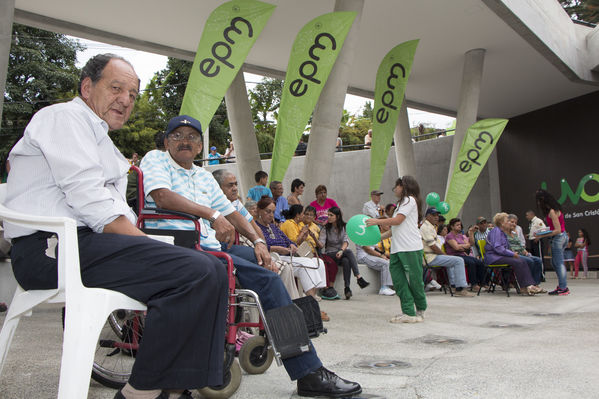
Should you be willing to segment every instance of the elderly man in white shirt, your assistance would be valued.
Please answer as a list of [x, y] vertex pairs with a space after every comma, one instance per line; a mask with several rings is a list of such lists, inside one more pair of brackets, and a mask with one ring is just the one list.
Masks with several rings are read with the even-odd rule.
[[[223, 355], [228, 281], [225, 270], [217, 258], [205, 253], [177, 247], [150, 239], [135, 227], [135, 216], [127, 205], [125, 197], [126, 177], [130, 165], [110, 139], [107, 131], [120, 129], [129, 118], [139, 89], [139, 80], [133, 68], [126, 60], [111, 54], [103, 54], [91, 58], [82, 70], [78, 97], [71, 101], [46, 107], [35, 114], [26, 128], [23, 138], [16, 144], [9, 156], [11, 170], [8, 180], [6, 207], [29, 214], [70, 217], [77, 221], [82, 283], [87, 286], [116, 290], [148, 305], [143, 345], [139, 348], [129, 381], [114, 397], [129, 399], [167, 397], [171, 394], [184, 398], [191, 397], [181, 390], [222, 384]], [[13, 242], [11, 257], [16, 279], [24, 289], [48, 289], [56, 287], [56, 240], [51, 240], [52, 233], [28, 230], [6, 223], [6, 234]]]
[[378, 190], [373, 190], [370, 192], [371, 200], [365, 203], [364, 202], [362, 213], [372, 218], [379, 218], [384, 214], [382, 206], [380, 205], [381, 195], [385, 193]]
[[529, 222], [529, 232], [528, 236], [530, 244], [530, 252], [534, 255], [532, 256], [537, 256], [543, 259], [543, 247], [540, 238], [535, 236], [537, 232], [546, 228], [545, 223], [541, 219], [536, 216], [534, 211], [528, 210], [526, 213], [526, 218]]

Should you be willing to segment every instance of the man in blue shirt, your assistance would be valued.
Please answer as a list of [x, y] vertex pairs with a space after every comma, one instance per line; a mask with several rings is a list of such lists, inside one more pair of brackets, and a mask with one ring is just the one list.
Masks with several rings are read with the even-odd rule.
[[279, 181], [272, 181], [270, 184], [270, 188], [272, 195], [276, 207], [274, 215], [275, 221], [278, 223], [282, 223], [287, 219], [283, 215], [283, 211], [288, 210], [289, 208], [288, 201], [283, 195], [283, 184]]
[[[165, 131], [165, 142], [166, 152], [155, 150], [146, 154], [140, 166], [144, 173], [144, 185], [147, 205], [191, 214], [201, 217], [202, 230], [201, 247], [210, 250], [225, 251], [232, 257], [240, 283], [244, 288], [252, 290], [258, 294], [265, 311], [291, 304], [291, 300], [279, 276], [272, 271], [273, 267], [266, 243], [256, 233], [246, 218], [234, 208], [210, 173], [193, 163], [194, 158], [202, 151], [201, 123], [188, 115], [180, 115], [170, 120]], [[298, 394], [302, 396], [325, 396], [334, 397], [348, 396], [362, 392], [359, 384], [345, 380], [323, 367], [314, 348], [311, 344], [309, 350], [298, 356], [284, 359], [283, 363], [291, 379], [297, 380]], [[157, 222], [157, 229], [163, 227], [186, 229], [192, 228], [189, 221], [170, 220]], [[236, 230], [252, 241], [256, 248], [233, 245]]]
[[217, 152], [217, 148], [214, 146], [213, 145], [210, 149], [210, 152], [208, 157], [209, 159], [208, 165], [218, 165], [219, 163], [219, 159], [223, 156]]

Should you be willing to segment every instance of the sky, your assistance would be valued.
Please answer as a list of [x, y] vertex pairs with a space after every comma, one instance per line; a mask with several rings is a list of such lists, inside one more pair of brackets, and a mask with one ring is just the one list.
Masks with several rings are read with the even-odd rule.
[[[144, 89], [156, 72], [165, 68], [167, 63], [167, 57], [160, 55], [88, 40], [85, 39], [73, 38], [79, 40], [87, 49], [77, 54], [77, 66], [82, 68], [88, 59], [97, 54], [110, 52], [119, 55], [123, 57], [132, 63], [141, 81], [141, 88]], [[455, 118], [414, 109], [408, 107], [408, 115], [411, 127], [417, 126], [421, 123], [427, 126], [443, 129], [450, 127]], [[348, 110], [350, 114], [360, 113], [366, 101], [373, 101], [370, 99], [348, 94], [343, 107]], [[262, 77], [254, 74], [244, 73], [247, 88], [252, 88], [255, 84], [259, 83]]]

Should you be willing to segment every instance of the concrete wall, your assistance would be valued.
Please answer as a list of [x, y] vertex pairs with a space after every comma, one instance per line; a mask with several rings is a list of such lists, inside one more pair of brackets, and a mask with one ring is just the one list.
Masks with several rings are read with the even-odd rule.
[[[369, 178], [370, 150], [359, 150], [348, 152], [334, 152], [334, 161], [331, 182], [328, 186], [328, 196], [336, 200], [342, 209], [346, 221], [353, 215], [361, 212], [364, 202], [369, 201]], [[434, 191], [443, 196], [445, 189], [453, 139], [451, 136], [419, 142], [414, 144], [416, 166], [416, 177], [420, 185], [423, 200], [427, 193]], [[488, 168], [485, 167], [464, 207], [464, 218], [466, 227], [472, 223], [477, 216], [491, 217]], [[396, 166], [395, 149], [391, 147], [387, 165], [380, 188], [384, 193], [381, 200], [381, 204], [396, 202], [392, 189], [398, 176]], [[293, 157], [283, 183], [285, 197], [290, 193], [291, 181], [297, 177], [303, 179], [302, 175], [305, 156]], [[222, 164], [218, 166], [205, 167], [210, 171], [220, 168], [225, 168], [238, 175], [237, 164]], [[315, 199], [314, 193], [305, 192], [301, 201], [306, 205]], [[262, 160], [262, 168], [266, 171], [270, 170], [270, 160]]]

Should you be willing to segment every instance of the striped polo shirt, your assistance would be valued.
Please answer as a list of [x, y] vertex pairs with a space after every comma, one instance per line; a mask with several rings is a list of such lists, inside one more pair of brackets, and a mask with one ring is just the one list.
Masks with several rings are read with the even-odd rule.
[[[235, 209], [222, 191], [212, 174], [195, 165], [190, 169], [186, 169], [177, 164], [167, 151], [152, 150], [145, 155], [140, 164], [144, 176], [145, 206], [150, 207], [156, 207], [156, 203], [149, 194], [154, 190], [163, 188], [168, 189], [198, 204], [220, 211], [223, 217], [233, 213]], [[165, 229], [194, 230], [194, 222], [182, 220], [149, 220], [145, 222], [148, 228]], [[201, 245], [215, 250], [221, 250], [221, 245], [215, 237], [215, 231], [211, 227], [209, 221], [200, 218], [201, 232]]]

